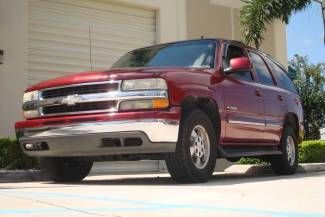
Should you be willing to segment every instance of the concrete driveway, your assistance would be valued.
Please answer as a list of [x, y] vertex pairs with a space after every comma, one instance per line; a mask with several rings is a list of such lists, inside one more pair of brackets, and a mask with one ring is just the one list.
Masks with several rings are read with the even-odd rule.
[[321, 173], [310, 173], [279, 177], [274, 175], [256, 177], [239, 174], [215, 174], [209, 182], [204, 184], [192, 184], [184, 185], [176, 184], [166, 175], [156, 174], [158, 175], [93, 176], [80, 183], [70, 184], [55, 184], [47, 182], [5, 183], [0, 184], [0, 216], [48, 216], [121, 216], [125, 217], [142, 216], [162, 216], [166, 217], [179, 216], [200, 216], [204, 217], [213, 216], [242, 216], [307, 217], [325, 217], [325, 172]]

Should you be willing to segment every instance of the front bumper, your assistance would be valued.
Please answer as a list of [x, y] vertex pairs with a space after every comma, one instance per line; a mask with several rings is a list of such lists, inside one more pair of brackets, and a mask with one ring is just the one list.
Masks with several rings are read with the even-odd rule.
[[[37, 157], [87, 156], [101, 156], [110, 155], [131, 154], [160, 153], [175, 152], [176, 144], [178, 138], [179, 120], [163, 119], [143, 119], [141, 120], [132, 120], [97, 122], [84, 123], [64, 125], [36, 127], [30, 128], [19, 129], [19, 133], [22, 137], [19, 138], [22, 149], [27, 155]], [[35, 148], [28, 150], [26, 149], [26, 143], [31, 145]], [[137, 141], [136, 144], [132, 144], [132, 141]]]

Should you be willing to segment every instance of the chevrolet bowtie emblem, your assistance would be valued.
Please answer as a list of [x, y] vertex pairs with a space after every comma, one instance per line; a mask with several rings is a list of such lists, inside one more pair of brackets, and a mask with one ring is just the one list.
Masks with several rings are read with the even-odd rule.
[[63, 104], [67, 104], [65, 105], [71, 106], [75, 105], [81, 101], [81, 97], [76, 94], [74, 95], [69, 95], [63, 98], [61, 102]]

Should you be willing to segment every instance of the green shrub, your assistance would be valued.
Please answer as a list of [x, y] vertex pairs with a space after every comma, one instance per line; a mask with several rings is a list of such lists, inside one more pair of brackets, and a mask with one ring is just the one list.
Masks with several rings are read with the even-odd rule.
[[22, 151], [17, 141], [7, 138], [0, 138], [0, 169], [30, 169], [37, 168], [38, 166], [38, 160], [35, 158], [31, 158], [25, 155]]
[[325, 162], [325, 141], [319, 140], [309, 140], [311, 141], [306, 141], [302, 142], [299, 146], [299, 162], [302, 163], [314, 163]]
[[[300, 144], [299, 145], [299, 155], [298, 157], [299, 163], [316, 163], [325, 162], [325, 141], [319, 140], [311, 140], [309, 141], [304, 141]], [[240, 164], [266, 164], [266, 162], [260, 159], [256, 158], [242, 158], [237, 162]]]
[[260, 164], [264, 165], [268, 164], [268, 163], [260, 159], [256, 158], [243, 157], [237, 162], [240, 164]]

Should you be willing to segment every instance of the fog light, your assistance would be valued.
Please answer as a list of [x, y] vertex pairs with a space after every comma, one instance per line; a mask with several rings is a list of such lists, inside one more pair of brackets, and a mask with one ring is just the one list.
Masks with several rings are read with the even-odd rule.
[[34, 145], [30, 143], [28, 143], [24, 145], [25, 149], [28, 150], [33, 150], [34, 149]]
[[40, 114], [38, 110], [31, 110], [29, 111], [23, 111], [23, 114], [25, 119], [29, 119], [36, 118], [40, 116]]

